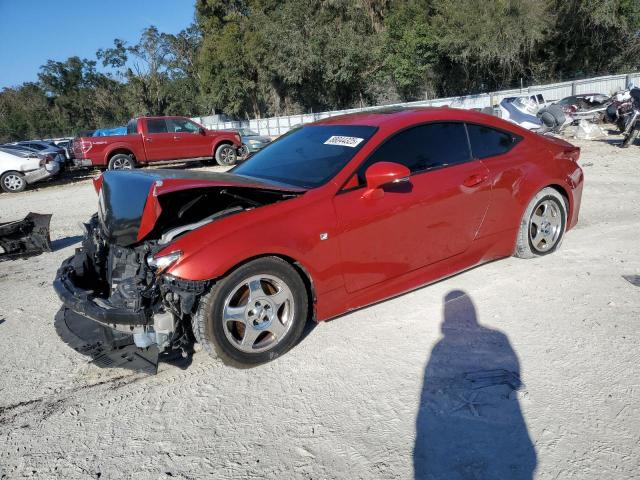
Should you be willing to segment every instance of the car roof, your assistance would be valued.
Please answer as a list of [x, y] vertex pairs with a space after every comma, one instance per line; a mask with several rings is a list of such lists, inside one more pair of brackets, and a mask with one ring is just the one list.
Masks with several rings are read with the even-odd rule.
[[399, 123], [406, 124], [441, 121], [462, 121], [482, 124], [512, 131], [520, 134], [521, 130], [518, 126], [494, 116], [471, 110], [446, 107], [391, 107], [330, 117], [312, 123], [316, 125], [363, 125], [381, 127], [393, 126]]

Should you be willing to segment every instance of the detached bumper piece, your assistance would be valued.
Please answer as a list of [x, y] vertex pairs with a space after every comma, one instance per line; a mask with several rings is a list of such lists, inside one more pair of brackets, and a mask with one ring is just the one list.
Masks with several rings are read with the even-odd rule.
[[44, 252], [51, 252], [50, 230], [49, 227], [52, 215], [46, 214], [29, 213], [23, 220], [3, 223], [0, 223], [0, 261], [23, 257], [38, 255]]
[[159, 351], [156, 345], [152, 345], [145, 349], [141, 349], [136, 346], [132, 335], [116, 331], [104, 326], [73, 311], [63, 307], [56, 316], [54, 324], [57, 333], [62, 340], [76, 351], [90, 358], [91, 362], [100, 368], [123, 368], [152, 375], [156, 374], [159, 358]]
[[145, 326], [149, 324], [152, 316], [151, 312], [145, 308], [133, 309], [113, 305], [107, 300], [94, 296], [94, 291], [77, 285], [75, 280], [84, 278], [87, 272], [86, 255], [80, 250], [75, 255], [64, 261], [58, 271], [53, 284], [54, 289], [66, 308], [74, 312], [111, 328], [118, 328], [118, 326]]

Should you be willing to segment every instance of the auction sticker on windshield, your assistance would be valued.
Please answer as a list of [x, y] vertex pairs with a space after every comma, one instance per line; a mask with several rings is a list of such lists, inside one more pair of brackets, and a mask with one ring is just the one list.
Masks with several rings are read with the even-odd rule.
[[323, 143], [329, 145], [335, 145], [351, 147], [353, 148], [360, 144], [364, 140], [363, 138], [346, 136], [332, 136]]

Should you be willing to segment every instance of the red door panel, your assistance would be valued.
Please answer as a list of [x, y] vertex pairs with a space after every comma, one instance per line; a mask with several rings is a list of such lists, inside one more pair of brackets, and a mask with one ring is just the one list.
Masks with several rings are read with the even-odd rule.
[[179, 118], [167, 118], [167, 124], [168, 130], [173, 136], [176, 152], [179, 156], [175, 158], [187, 158], [212, 157], [212, 137], [201, 133], [200, 126], [187, 119]]
[[463, 252], [470, 246], [479, 229], [490, 202], [491, 189], [488, 180], [488, 171], [481, 161], [470, 162], [412, 175], [410, 184], [393, 185], [385, 189], [384, 196], [378, 199], [362, 199], [363, 189], [340, 193], [334, 199], [340, 234], [339, 238], [344, 267], [344, 277], [347, 290], [353, 292]]

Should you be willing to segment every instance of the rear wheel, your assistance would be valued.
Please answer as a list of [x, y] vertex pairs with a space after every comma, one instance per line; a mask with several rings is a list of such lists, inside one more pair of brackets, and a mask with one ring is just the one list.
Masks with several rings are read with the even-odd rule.
[[19, 172], [14, 171], [4, 172], [0, 178], [0, 185], [3, 191], [10, 193], [16, 193], [25, 190], [27, 184], [23, 174]]
[[566, 201], [559, 192], [552, 188], [548, 187], [543, 189], [531, 200], [524, 213], [518, 234], [516, 248], [514, 255], [521, 258], [531, 258], [552, 253], [560, 247], [565, 232], [567, 215], [567, 206]]
[[215, 158], [217, 163], [222, 166], [230, 166], [235, 164], [237, 159], [236, 149], [232, 145], [224, 144], [219, 146], [216, 150], [215, 154]]
[[109, 170], [130, 170], [135, 167], [135, 163], [131, 155], [123, 154], [116, 154], [109, 160], [108, 167]]
[[192, 320], [192, 328], [197, 341], [213, 356], [221, 358], [225, 363], [242, 367], [255, 365], [271, 361], [289, 350], [300, 339], [308, 314], [308, 298], [305, 286], [298, 272], [284, 260], [276, 257], [267, 257], [252, 261], [236, 269], [220, 281], [201, 300], [197, 311]]

